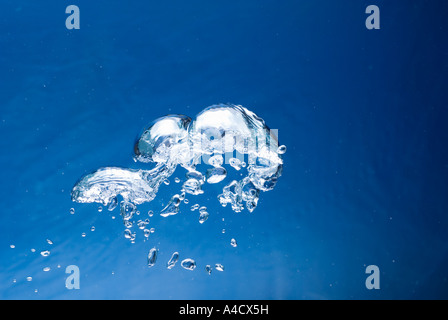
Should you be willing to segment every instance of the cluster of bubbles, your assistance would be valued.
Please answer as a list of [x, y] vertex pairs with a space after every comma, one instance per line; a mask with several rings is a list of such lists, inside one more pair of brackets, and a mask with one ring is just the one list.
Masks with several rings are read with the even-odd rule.
[[[51, 252], [50, 250], [46, 249], [40, 251], [40, 254], [42, 257], [46, 257], [50, 256]], [[43, 273], [44, 272], [48, 272], [52, 269], [50, 268], [52, 267], [46, 266], [42, 268]], [[55, 243], [50, 239], [46, 239], [46, 243], [51, 246], [52, 245]], [[31, 276], [27, 276], [26, 279], [27, 282], [31, 282], [33, 281], [33, 277]], [[34, 248], [29, 249], [32, 253], [36, 253], [38, 251]], [[15, 249], [17, 247], [13, 244], [11, 244], [10, 247], [11, 249]], [[12, 281], [12, 283], [17, 283], [17, 279], [15, 277]], [[58, 269], [62, 267], [58, 263], [57, 267]], [[39, 289], [35, 289], [34, 292], [37, 293]]]
[[[151, 248], [148, 253], [147, 262], [148, 267], [154, 266], [157, 260], [158, 250], [155, 248]], [[187, 258], [181, 261], [181, 267], [187, 270], [193, 271], [196, 267], [196, 261], [190, 258]], [[170, 269], [174, 268], [179, 259], [179, 252], [174, 252], [171, 257], [166, 266], [169, 270]], [[215, 269], [219, 271], [224, 271], [224, 266], [220, 263], [215, 264]], [[210, 275], [213, 269], [210, 264], [205, 266], [205, 271]]]
[[[133, 224], [143, 231], [146, 238], [153, 232], [155, 228], [148, 228], [149, 218], [141, 218], [137, 205], [154, 200], [161, 185], [170, 183], [168, 179], [179, 165], [187, 171], [179, 193], [172, 196], [160, 213], [161, 217], [168, 217], [179, 213], [181, 203], [188, 203], [187, 194], [193, 196], [203, 194], [206, 184], [216, 184], [226, 179], [228, 174], [225, 164], [242, 173], [240, 180], [233, 180], [223, 186], [222, 193], [218, 195], [218, 201], [224, 207], [229, 205], [234, 212], [248, 211], [253, 212], [257, 206], [260, 193], [272, 190], [281, 176], [283, 163], [282, 155], [286, 152], [286, 147], [279, 144], [274, 130], [270, 130], [262, 119], [244, 107], [230, 104], [217, 104], [209, 107], [200, 112], [194, 120], [184, 115], [170, 115], [154, 120], [135, 142], [134, 149], [134, 161], [153, 164], [153, 168], [148, 170], [111, 167], [102, 168], [81, 178], [72, 189], [72, 200], [79, 203], [98, 203], [112, 212], [118, 205], [125, 227], [125, 238], [135, 241], [136, 233], [131, 231]], [[191, 207], [192, 211], [199, 210], [199, 223], [203, 223], [210, 217], [206, 207], [196, 204]], [[157, 249], [151, 249], [148, 258], [148, 266], [153, 265], [157, 258]], [[196, 265], [193, 260], [186, 259], [180, 264], [186, 269], [193, 270]], [[204, 171], [198, 170], [201, 163], [210, 166]], [[174, 266], [177, 260], [174, 253], [169, 265]], [[232, 238], [231, 245], [236, 247], [236, 240]], [[175, 177], [174, 181], [179, 184], [182, 180]], [[222, 266], [218, 265], [214, 269], [222, 271]], [[211, 266], [206, 266], [208, 271], [212, 270]], [[118, 195], [123, 199], [119, 203]]]

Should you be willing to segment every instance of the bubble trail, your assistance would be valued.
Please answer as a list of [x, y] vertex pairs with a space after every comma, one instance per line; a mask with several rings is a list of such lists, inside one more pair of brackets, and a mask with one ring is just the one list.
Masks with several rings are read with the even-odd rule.
[[[222, 192], [217, 197], [220, 204], [236, 212], [247, 211], [252, 212], [256, 209], [261, 193], [273, 190], [282, 174], [283, 162], [282, 156], [286, 151], [286, 146], [280, 145], [274, 130], [270, 130], [264, 120], [251, 111], [239, 105], [227, 104], [216, 104], [204, 109], [193, 118], [183, 115], [169, 115], [156, 119], [146, 127], [134, 144], [134, 160], [148, 166], [144, 169], [132, 169], [116, 167], [103, 167], [82, 177], [73, 187], [71, 193], [72, 201], [79, 203], [98, 203], [100, 210], [112, 211], [118, 206], [126, 230], [124, 235], [134, 243], [136, 234], [129, 230], [136, 224], [147, 240], [155, 228], [149, 228], [143, 220], [137, 221], [139, 213], [137, 206], [154, 200], [160, 188], [167, 188], [172, 175], [179, 167], [185, 170], [185, 178], [174, 177], [175, 186], [181, 187], [180, 192], [174, 195], [159, 212], [162, 217], [169, 217], [178, 214], [185, 203], [194, 201], [188, 195], [196, 196], [204, 194], [209, 189], [220, 188], [218, 184], [222, 183]], [[153, 266], [157, 258], [157, 251], [154, 247], [148, 254], [148, 267]], [[181, 262], [182, 267], [192, 270], [196, 267], [194, 260], [187, 259]], [[209, 217], [207, 210], [199, 210], [199, 223], [204, 223]], [[235, 169], [239, 178], [230, 181], [229, 175], [235, 176]], [[199, 209], [199, 205], [192, 205], [191, 212]], [[154, 212], [150, 210], [147, 214], [151, 217]], [[74, 214], [74, 208], [70, 208], [70, 213]]]

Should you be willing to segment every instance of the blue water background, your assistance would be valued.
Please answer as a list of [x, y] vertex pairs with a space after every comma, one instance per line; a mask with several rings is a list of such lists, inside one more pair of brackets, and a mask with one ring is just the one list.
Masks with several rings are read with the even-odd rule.
[[[447, 55], [448, 5], [446, 1], [252, 1], [89, 1], [83, 0], [42, 2], [19, 0], [3, 0], [0, 5], [0, 201], [1, 205], [0, 244], [0, 299], [363, 299], [448, 298], [448, 210]], [[123, 226], [116, 211], [98, 213], [96, 205], [72, 204], [69, 191], [81, 176], [103, 166], [149, 168], [132, 160], [134, 140], [145, 126], [156, 118], [172, 112], [193, 116], [209, 105], [228, 102], [243, 105], [265, 119], [270, 128], [278, 129], [280, 142], [287, 146], [283, 174], [274, 190], [262, 194], [257, 210], [236, 214], [216, 201], [219, 187], [208, 187], [208, 192], [184, 205], [177, 216], [149, 218], [155, 231], [146, 242], [138, 231], [135, 245], [123, 238]], [[184, 170], [179, 168], [154, 201], [139, 207], [142, 212], [158, 211], [179, 188], [172, 178], [183, 178]], [[372, 3], [381, 8], [381, 30], [365, 29], [365, 8]], [[178, 251], [181, 259], [194, 258], [199, 266], [192, 272], [178, 266], [169, 271], [165, 266], [173, 251]], [[81, 30], [65, 29], [65, 8], [70, 4], [78, 5], [81, 12]], [[379, 291], [365, 289], [367, 265], [378, 265], [381, 274]], [[79, 290], [65, 289], [66, 266], [77, 265], [81, 273]], [[202, 226], [188, 207], [196, 202], [207, 206], [211, 216]], [[146, 255], [151, 247], [159, 248], [158, 262], [151, 268], [146, 267]], [[206, 264], [223, 263], [225, 272], [213, 271], [210, 277], [204, 270]], [[238, 247], [230, 247], [230, 238], [238, 239]], [[40, 250], [51, 250], [49, 257], [41, 257]]]

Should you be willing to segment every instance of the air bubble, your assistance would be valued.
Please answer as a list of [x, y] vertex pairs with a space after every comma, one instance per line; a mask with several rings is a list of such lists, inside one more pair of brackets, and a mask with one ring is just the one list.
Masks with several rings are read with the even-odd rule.
[[222, 271], [220, 272], [224, 271], [224, 266], [221, 264], [215, 264], [215, 269], [218, 271]]
[[147, 266], [150, 267], [154, 266], [157, 260], [158, 250], [155, 248], [151, 248], [148, 254], [147, 261]]
[[242, 167], [242, 163], [239, 159], [235, 158], [231, 158], [230, 160], [229, 158], [229, 165], [233, 167], [235, 169], [239, 171]]
[[209, 169], [207, 170], [206, 175], [207, 179], [207, 183], [212, 184], [218, 183], [225, 179], [227, 175], [227, 171], [224, 168], [220, 167], [214, 167], [216, 168]]
[[210, 265], [206, 265], [205, 270], [208, 274], [209, 276], [212, 272], [212, 267]]
[[44, 250], [43, 252], [42, 250], [40, 254], [45, 257], [49, 256], [50, 255], [50, 251], [48, 250]]
[[192, 271], [193, 270], [196, 268], [196, 262], [192, 259], [186, 259], [181, 262], [181, 265], [184, 269]]
[[201, 223], [201, 224], [205, 222], [208, 218], [209, 217], [209, 213], [207, 211], [203, 211], [201, 212], [200, 213], [199, 219], [199, 223]]
[[171, 257], [167, 264], [167, 268], [170, 269], [172, 269], [175, 265], [177, 262], [179, 258], [179, 254], [178, 252], [174, 252]]
[[285, 153], [287, 149], [285, 145], [282, 145], [278, 147], [277, 152], [277, 153], [281, 155]]
[[112, 211], [117, 207], [118, 203], [118, 201], [117, 197], [113, 197], [109, 202], [107, 207], [108, 211]]
[[221, 167], [224, 161], [222, 155], [213, 155], [208, 161], [209, 164], [215, 167]]

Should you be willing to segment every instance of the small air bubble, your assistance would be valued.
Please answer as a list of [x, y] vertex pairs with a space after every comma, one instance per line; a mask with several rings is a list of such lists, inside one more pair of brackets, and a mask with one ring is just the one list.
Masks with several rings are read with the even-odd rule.
[[212, 267], [210, 265], [206, 265], [205, 269], [209, 276], [212, 272]]
[[221, 264], [215, 264], [215, 269], [219, 271], [224, 271], [224, 266]]
[[41, 253], [40, 254], [45, 257], [49, 256], [50, 255], [50, 251], [46, 250], [45, 251], [41, 251]]
[[157, 259], [158, 251], [156, 248], [151, 248], [148, 254], [147, 263], [148, 267], [151, 267], [155, 265]]
[[203, 211], [201, 212], [200, 213], [199, 219], [199, 223], [201, 223], [201, 224], [205, 222], [208, 218], [209, 217], [209, 213], [207, 211]]
[[167, 264], [167, 268], [170, 269], [172, 269], [175, 265], [177, 262], [179, 258], [179, 254], [178, 252], [174, 252], [171, 257]]
[[186, 259], [181, 262], [181, 265], [184, 269], [192, 271], [193, 270], [196, 268], [196, 262], [192, 259]]
[[279, 154], [283, 154], [285, 153], [287, 149], [285, 145], [282, 145], [278, 147], [277, 152]]

